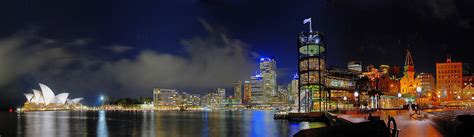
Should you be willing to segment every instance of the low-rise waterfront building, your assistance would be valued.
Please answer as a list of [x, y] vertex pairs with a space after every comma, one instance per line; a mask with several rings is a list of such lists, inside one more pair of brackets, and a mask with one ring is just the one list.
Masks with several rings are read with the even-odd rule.
[[350, 108], [356, 103], [356, 99], [353, 95], [356, 89], [356, 80], [359, 79], [360, 72], [342, 68], [336, 67], [332, 67], [327, 69], [326, 76], [326, 85], [328, 92], [329, 90], [328, 110], [342, 109], [347, 108], [345, 109]]
[[33, 89], [33, 93], [26, 93], [24, 94], [27, 100], [24, 104], [22, 110], [25, 111], [49, 110], [61, 110], [78, 108], [82, 107], [82, 103], [81, 105], [80, 102], [84, 98], [80, 98], [68, 99], [69, 93], [62, 93], [55, 95], [53, 91], [47, 85], [40, 83], [39, 84], [41, 90], [39, 90]]
[[181, 96], [178, 94], [178, 90], [174, 89], [168, 89], [154, 88], [153, 91], [153, 102], [155, 106], [175, 106], [179, 104], [181, 100]]
[[351, 61], [349, 62], [348, 63], [347, 69], [348, 68], [350, 70], [358, 72], [362, 72], [362, 62], [360, 61]]

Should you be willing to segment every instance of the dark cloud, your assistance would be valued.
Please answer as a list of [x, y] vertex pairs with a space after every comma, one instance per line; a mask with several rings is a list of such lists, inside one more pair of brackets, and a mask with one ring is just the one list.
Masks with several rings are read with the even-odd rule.
[[116, 53], [120, 53], [128, 51], [133, 49], [133, 47], [121, 45], [115, 45], [113, 46], [112, 46], [109, 48], [112, 52]]
[[[223, 87], [230, 87], [234, 80], [248, 78], [255, 66], [251, 53], [247, 50], [248, 46], [240, 40], [229, 37], [225, 34], [215, 30], [207, 23], [202, 22], [209, 32], [209, 36], [197, 36], [190, 39], [181, 40], [185, 51], [185, 55], [175, 55], [147, 49], [142, 50], [135, 56], [129, 58], [125, 57], [115, 60], [111, 60], [90, 54], [90, 47], [95, 45], [92, 40], [82, 38], [69, 41], [62, 41], [52, 38], [44, 38], [35, 33], [28, 33], [16, 34], [0, 40], [0, 90], [0, 99], [18, 103], [22, 101], [22, 93], [28, 92], [33, 88], [37, 88], [37, 82], [48, 84], [56, 93], [65, 92], [70, 92], [73, 97], [85, 96], [88, 104], [95, 100], [94, 96], [101, 94], [109, 95], [113, 97], [135, 96], [150, 96], [153, 87], [185, 89], [192, 92], [204, 89]], [[121, 46], [113, 45], [103, 50], [94, 48], [112, 57], [133, 48], [128, 46]]]
[[214, 31], [207, 23], [203, 23], [206, 28], [210, 33], [209, 36], [201, 37], [197, 37], [181, 41], [185, 48], [186, 56], [179, 56], [165, 53], [161, 53], [148, 50], [144, 51], [134, 59], [124, 59], [117, 62], [109, 63], [105, 66], [105, 70], [112, 73], [121, 85], [125, 85], [129, 88], [146, 90], [154, 87], [173, 88], [179, 87], [192, 88], [228, 87], [234, 80], [248, 78], [255, 66], [250, 56], [250, 52], [246, 50], [247, 46], [243, 42], [237, 39], [233, 39], [222, 33]]

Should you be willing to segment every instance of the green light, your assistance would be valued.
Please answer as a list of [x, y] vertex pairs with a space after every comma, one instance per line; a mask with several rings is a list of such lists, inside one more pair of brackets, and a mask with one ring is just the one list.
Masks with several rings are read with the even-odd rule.
[[308, 54], [309, 56], [313, 56], [324, 52], [325, 50], [325, 48], [321, 46], [317, 45], [306, 45], [304, 46], [303, 46], [299, 48], [299, 52], [303, 54]]

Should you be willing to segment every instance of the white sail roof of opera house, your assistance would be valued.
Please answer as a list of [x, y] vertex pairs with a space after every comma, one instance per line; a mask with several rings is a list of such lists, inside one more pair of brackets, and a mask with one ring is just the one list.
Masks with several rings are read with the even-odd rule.
[[55, 95], [51, 89], [47, 86], [41, 83], [39, 83], [41, 90], [43, 94], [44, 102], [45, 105], [49, 105], [47, 104], [54, 102]]
[[42, 92], [38, 90], [34, 89], [33, 88], [34, 97], [32, 102], [37, 103], [44, 103], [44, 98], [43, 100]]
[[68, 93], [62, 93], [60, 94], [59, 94], [56, 96], [54, 101], [56, 102], [54, 103], [65, 104], [66, 103], [68, 95], [70, 94]]
[[31, 101], [34, 96], [34, 94], [30, 93], [24, 93], [25, 96], [30, 103]]
[[33, 89], [33, 93], [26, 93], [24, 94], [27, 99], [27, 102], [32, 103], [40, 104], [41, 103], [45, 105], [52, 104], [50, 103], [61, 104], [65, 104], [71, 102], [72, 104], [76, 104], [80, 102], [83, 98], [68, 99], [69, 93], [61, 93], [57, 95], [55, 95], [53, 91], [46, 85], [41, 83], [39, 83], [39, 85], [41, 89], [41, 91], [39, 90]]
[[82, 98], [74, 98], [76, 99], [72, 99], [73, 104], [74, 103], [78, 103], [82, 100], [84, 99]]

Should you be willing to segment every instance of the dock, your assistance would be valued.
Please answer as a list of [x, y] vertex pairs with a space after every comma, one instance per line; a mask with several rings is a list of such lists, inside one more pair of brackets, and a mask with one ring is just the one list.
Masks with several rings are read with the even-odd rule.
[[318, 121], [322, 122], [327, 121], [327, 118], [323, 115], [325, 115], [325, 112], [318, 112], [300, 113], [282, 112], [278, 112], [274, 114], [274, 119], [282, 119], [292, 121]]

